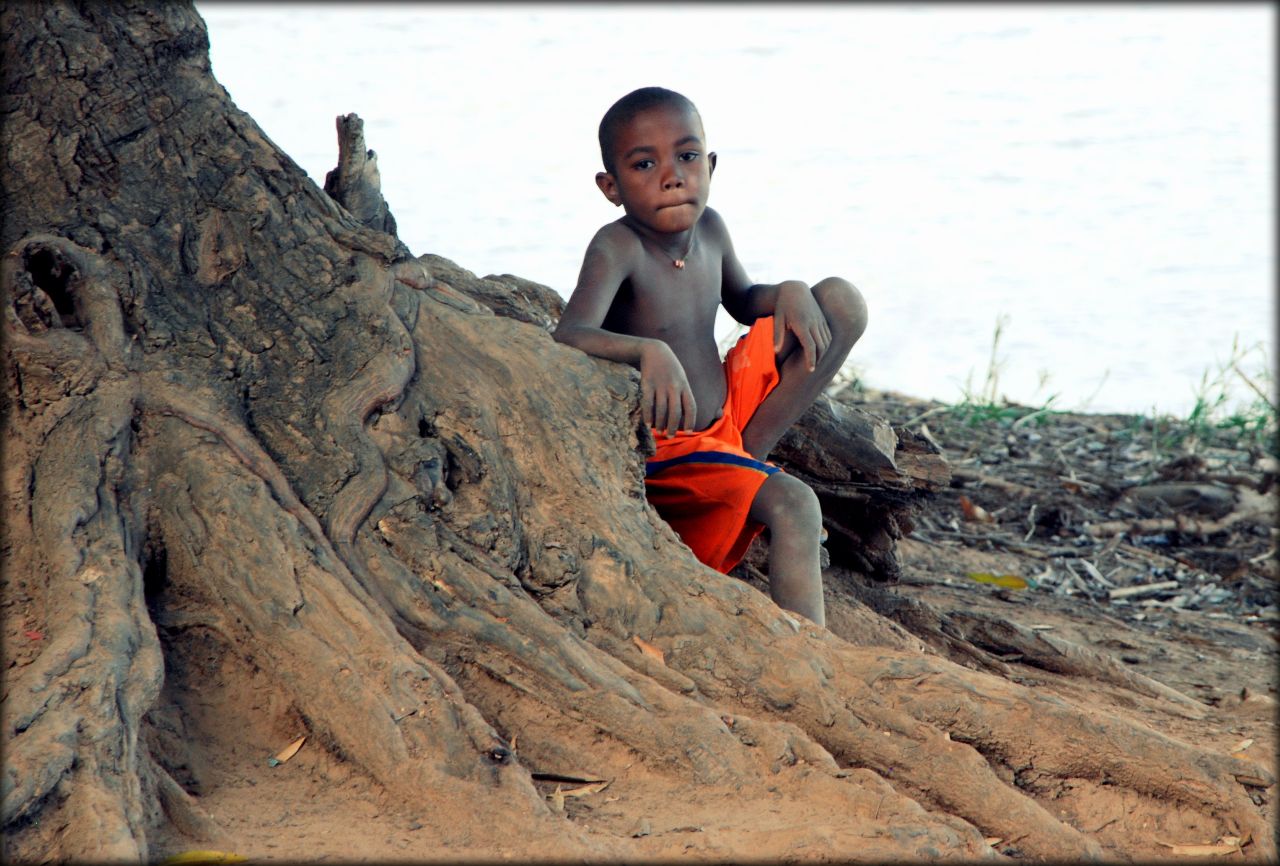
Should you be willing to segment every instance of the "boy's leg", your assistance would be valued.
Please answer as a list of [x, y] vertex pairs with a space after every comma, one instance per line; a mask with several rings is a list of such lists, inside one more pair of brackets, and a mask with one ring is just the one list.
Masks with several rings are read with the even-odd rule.
[[793, 334], [787, 334], [779, 359], [780, 380], [752, 416], [742, 433], [745, 451], [760, 460], [764, 460], [785, 431], [794, 423], [822, 392], [832, 379], [865, 329], [867, 321], [866, 304], [856, 287], [842, 278], [832, 277], [821, 281], [812, 287], [814, 297], [827, 320], [832, 334], [831, 343], [819, 360], [813, 373], [807, 370], [803, 352]]
[[751, 505], [750, 516], [769, 529], [769, 563], [770, 595], [781, 608], [803, 615], [820, 626], [825, 626], [825, 616], [819, 546], [822, 523], [821, 510], [815, 493], [803, 481], [778, 471], [761, 486]]

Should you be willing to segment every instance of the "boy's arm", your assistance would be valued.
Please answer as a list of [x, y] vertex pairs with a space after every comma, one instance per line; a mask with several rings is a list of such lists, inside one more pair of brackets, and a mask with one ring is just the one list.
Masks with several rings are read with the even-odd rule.
[[696, 414], [696, 403], [682, 366], [667, 343], [660, 340], [612, 332], [602, 327], [620, 287], [631, 271], [631, 258], [639, 249], [611, 224], [600, 230], [588, 246], [577, 284], [552, 335], [555, 340], [595, 356], [628, 364], [639, 369], [641, 376], [641, 411], [645, 423], [672, 436], [678, 430], [694, 428]]
[[624, 241], [610, 225], [603, 228], [594, 236], [586, 251], [577, 284], [553, 333], [554, 339], [595, 356], [638, 366], [645, 339], [602, 329], [602, 325], [622, 284], [629, 275], [629, 256]]
[[708, 228], [715, 232], [723, 251], [722, 270], [722, 304], [735, 320], [748, 325], [761, 317], [774, 315], [774, 353], [781, 351], [788, 330], [795, 335], [804, 352], [809, 370], [814, 370], [817, 362], [831, 341], [829, 326], [808, 285], [802, 281], [790, 280], [775, 284], [752, 284], [735, 252], [727, 228], [719, 214], [708, 207], [703, 216]]

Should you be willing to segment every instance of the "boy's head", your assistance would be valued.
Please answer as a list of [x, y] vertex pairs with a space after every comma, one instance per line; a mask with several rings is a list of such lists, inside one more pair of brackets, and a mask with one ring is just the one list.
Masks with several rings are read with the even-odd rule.
[[657, 107], [669, 106], [690, 111], [701, 122], [697, 109], [688, 98], [674, 91], [659, 87], [644, 87], [627, 94], [612, 105], [601, 120], [598, 135], [602, 158], [606, 173], [616, 174], [616, 144], [620, 129], [641, 113]]
[[627, 218], [656, 232], [684, 232], [696, 224], [704, 211], [717, 155], [707, 151], [701, 117], [692, 102], [682, 95], [660, 87], [646, 87], [625, 95], [606, 112], [599, 129], [602, 158], [607, 171], [596, 174], [596, 183], [610, 203], [626, 208]]

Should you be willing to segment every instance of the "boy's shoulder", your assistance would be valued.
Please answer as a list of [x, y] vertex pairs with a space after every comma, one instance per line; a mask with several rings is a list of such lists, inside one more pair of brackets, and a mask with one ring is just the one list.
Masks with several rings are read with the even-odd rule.
[[699, 221], [699, 227], [703, 229], [710, 229], [717, 232], [727, 232], [727, 228], [723, 218], [717, 211], [709, 206], [706, 206]]
[[642, 254], [643, 250], [639, 236], [620, 219], [604, 225], [595, 234], [590, 241], [589, 250], [597, 255], [604, 255], [616, 262], [634, 261]]
[[620, 218], [604, 225], [596, 233], [592, 242], [598, 241], [612, 245], [636, 245], [640, 243], [639, 236]]

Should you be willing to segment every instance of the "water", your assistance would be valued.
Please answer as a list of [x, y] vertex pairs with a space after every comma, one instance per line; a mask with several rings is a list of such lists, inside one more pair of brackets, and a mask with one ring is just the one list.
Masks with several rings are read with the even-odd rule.
[[619, 215], [596, 190], [598, 119], [616, 98], [636, 87], [659, 83], [691, 96], [703, 115], [709, 146], [720, 155], [710, 201], [725, 217], [748, 273], [758, 281], [845, 275], [867, 296], [872, 322], [850, 361], [867, 385], [951, 401], [983, 388], [995, 322], [1007, 319], [999, 349], [999, 393], [1019, 402], [1106, 411], [1187, 413], [1202, 375], [1225, 361], [1233, 341], [1262, 349], [1248, 361], [1254, 373], [1274, 351], [1274, 8], [1269, 5], [1066, 6], [764, 5], [250, 5], [198, 2], [209, 28], [214, 73], [238, 104], [319, 184], [336, 162], [335, 116], [359, 113], [402, 239], [414, 253], [437, 252], [478, 273], [516, 273], [570, 294], [586, 243], [599, 226]]

